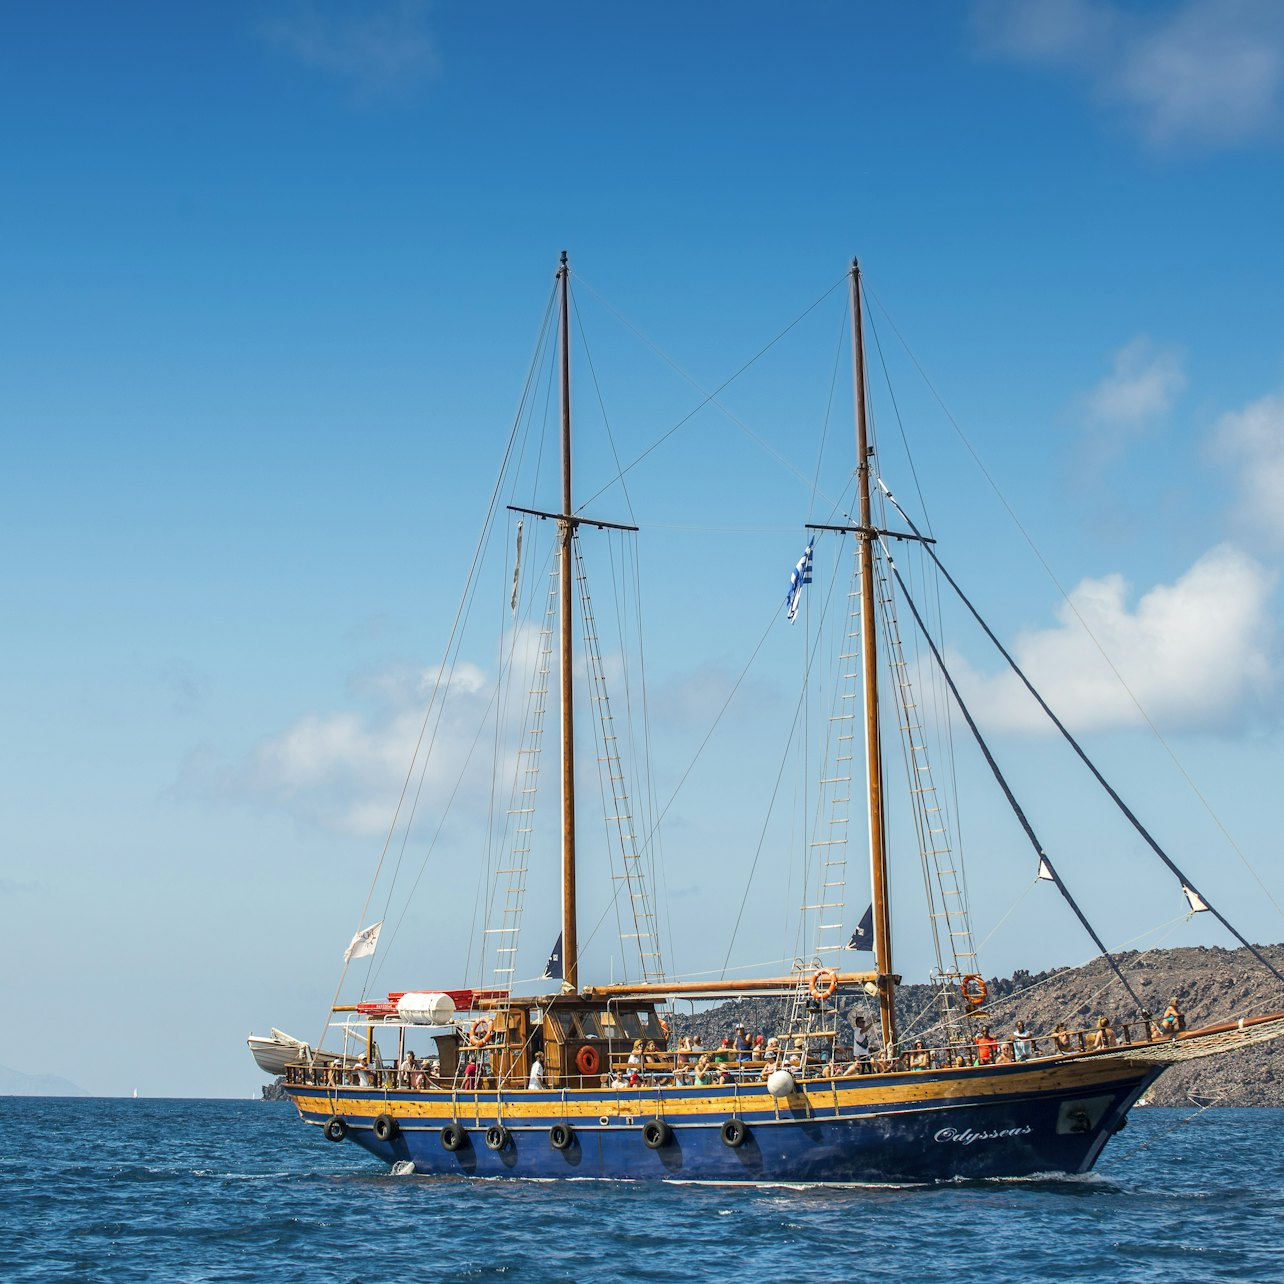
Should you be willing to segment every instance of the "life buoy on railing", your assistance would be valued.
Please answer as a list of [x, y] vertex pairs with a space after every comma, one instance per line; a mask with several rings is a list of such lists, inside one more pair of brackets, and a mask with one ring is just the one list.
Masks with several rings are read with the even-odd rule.
[[826, 999], [832, 996], [838, 988], [838, 973], [832, 969], [825, 968], [819, 970], [813, 975], [809, 984], [809, 991], [814, 999]]
[[585, 1045], [580, 1048], [576, 1056], [576, 1065], [582, 1075], [589, 1076], [596, 1074], [600, 1070], [601, 1060], [597, 1049], [589, 1045]]
[[988, 993], [988, 987], [984, 979], [979, 974], [967, 974], [960, 979], [960, 988], [962, 996], [966, 1003], [972, 1007], [979, 1007], [984, 1003]]
[[469, 1034], [470, 1042], [475, 1046], [480, 1046], [489, 1041], [493, 1032], [491, 1022], [485, 1018], [479, 1018], [472, 1023]]

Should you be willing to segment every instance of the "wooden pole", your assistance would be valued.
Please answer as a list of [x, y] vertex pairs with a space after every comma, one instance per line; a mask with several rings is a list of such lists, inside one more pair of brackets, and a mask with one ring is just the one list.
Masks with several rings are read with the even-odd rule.
[[575, 858], [575, 804], [572, 647], [574, 574], [572, 560], [572, 545], [574, 533], [571, 480], [571, 412], [569, 328], [569, 270], [567, 253], [562, 251], [559, 272], [561, 311], [561, 396], [562, 514], [559, 527], [560, 655], [561, 663], [560, 687], [562, 780], [562, 895], [563, 989], [574, 993], [578, 988], [578, 963]]
[[878, 978], [881, 1028], [885, 1049], [893, 1050], [896, 1039], [895, 998], [892, 971], [891, 931], [882, 785], [883, 776], [879, 716], [873, 542], [878, 536], [873, 523], [870, 496], [870, 459], [873, 453], [868, 440], [866, 401], [866, 373], [859, 263], [853, 259], [851, 276], [857, 465], [859, 512], [856, 534], [859, 543], [861, 602], [861, 646], [864, 692], [868, 817], [872, 883], [874, 951]]

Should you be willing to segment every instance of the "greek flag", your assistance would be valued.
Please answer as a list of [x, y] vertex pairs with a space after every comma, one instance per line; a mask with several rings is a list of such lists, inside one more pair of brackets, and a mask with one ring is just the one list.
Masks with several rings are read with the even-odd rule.
[[790, 587], [787, 597], [787, 617], [790, 622], [795, 621], [803, 587], [812, 582], [812, 563], [813, 543], [809, 542], [791, 574]]

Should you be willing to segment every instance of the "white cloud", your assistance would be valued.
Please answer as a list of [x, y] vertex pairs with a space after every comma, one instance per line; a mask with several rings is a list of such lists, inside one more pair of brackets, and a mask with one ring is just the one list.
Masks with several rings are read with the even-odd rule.
[[1181, 356], [1176, 349], [1161, 347], [1141, 335], [1113, 354], [1113, 371], [1086, 396], [1086, 408], [1090, 418], [1100, 425], [1129, 429], [1144, 427], [1167, 413], [1186, 382]]
[[1284, 547], [1284, 392], [1277, 392], [1264, 397], [1241, 410], [1224, 414], [1214, 428], [1214, 452], [1238, 470], [1241, 499], [1237, 514], [1256, 535], [1263, 536], [1277, 546]]
[[348, 83], [355, 92], [366, 97], [403, 95], [436, 74], [440, 64], [436, 46], [427, 29], [428, 0], [394, 0], [350, 6], [321, 0], [300, 0], [287, 15], [260, 25], [262, 35], [306, 65], [331, 74]]
[[972, 13], [985, 50], [1009, 59], [1059, 68], [1086, 81], [1097, 100], [1121, 107], [1141, 136], [1158, 147], [1184, 144], [1235, 145], [1274, 130], [1279, 124], [1281, 92], [1284, 87], [1284, 8], [1274, 0], [1187, 0], [1183, 3], [1142, 9], [1102, 0], [977, 0]]
[[[1226, 731], [1246, 724], [1273, 691], [1275, 631], [1268, 607], [1276, 576], [1235, 548], [1225, 544], [1209, 551], [1174, 583], [1151, 588], [1130, 608], [1127, 582], [1118, 574], [1081, 582], [1058, 611], [1055, 627], [1023, 633], [1011, 649], [1015, 659], [1058, 716], [1074, 730], [1084, 731], [1141, 725], [1138, 703], [1152, 721], [1165, 730]], [[954, 661], [966, 699], [986, 727], [1027, 731], [1053, 730], [1043, 715], [1010, 671], [985, 677]], [[1118, 675], [1102, 656], [1108, 654]]]

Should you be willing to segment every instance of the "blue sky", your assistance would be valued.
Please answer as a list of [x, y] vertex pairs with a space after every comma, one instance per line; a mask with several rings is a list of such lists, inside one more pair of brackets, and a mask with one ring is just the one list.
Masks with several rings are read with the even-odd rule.
[[[422, 705], [422, 673], [440, 660], [466, 560], [518, 400], [560, 249], [567, 249], [614, 436], [632, 459], [702, 400], [615, 317], [618, 312], [707, 390], [719, 385], [836, 283], [858, 253], [943, 555], [1182, 862], [1251, 937], [1279, 940], [1280, 568], [1284, 550], [1283, 16], [1268, 2], [1130, 4], [1083, 0], [914, 5], [565, 5], [277, 2], [260, 4], [52, 3], [7, 13], [0, 56], [5, 192], [0, 208], [0, 424], [4, 446], [0, 843], [8, 1011], [0, 1064], [58, 1072], [98, 1092], [235, 1096], [258, 1088], [242, 1039], [271, 1025], [315, 1035], [372, 870]], [[696, 713], [730, 685], [777, 607], [814, 501], [780, 457], [811, 476], [841, 332], [841, 288], [721, 398], [736, 420], [704, 410], [629, 476], [656, 639], [647, 638], [658, 707], [677, 711], [660, 734], [659, 791], [671, 790], [699, 740]], [[782, 712], [799, 643], [780, 623], [751, 688], [756, 706], [729, 715], [752, 765], [713, 765], [669, 813], [666, 860], [684, 971], [721, 965], [726, 903], [742, 894], [739, 855], [702, 867], [694, 854], [752, 849], [772, 766], [752, 714]], [[1089, 806], [1058, 797], [1046, 824], [1113, 945], [1180, 915], [1170, 885], [1119, 874], [1138, 848]], [[958, 637], [954, 654], [1015, 774], [1044, 784], [1056, 761], [984, 651]], [[986, 950], [987, 972], [1081, 961], [1091, 948], [1035, 888]], [[429, 875], [438, 890], [405, 965], [423, 985], [460, 981], [442, 906], [472, 902], [463, 832]], [[974, 874], [978, 933], [985, 935], [1029, 882], [1018, 853], [1005, 884]], [[1161, 734], [1162, 745], [1100, 665], [1056, 585], [1068, 592]], [[737, 964], [778, 957], [779, 909], [770, 887], [748, 907], [776, 915], [738, 945]], [[874, 389], [887, 477], [902, 498], [913, 497], [886, 395]], [[992, 803], [975, 802], [971, 851], [1021, 850]], [[585, 404], [583, 488], [608, 483], [612, 466]], [[159, 1029], [193, 1058], [181, 1083], [146, 1044]], [[1058, 581], [1045, 574], [971, 459], [975, 452]], [[850, 398], [841, 361], [829, 433], [850, 442]], [[1202, 919], [1163, 930], [1163, 943], [1226, 940]], [[966, 448], [916, 374], [898, 331], [967, 438]], [[618, 486], [602, 497], [601, 516], [628, 521]], [[483, 680], [493, 657], [479, 641], [466, 657]], [[694, 557], [700, 589], [672, 605]], [[927, 956], [908, 945], [902, 968], [921, 976]]]

